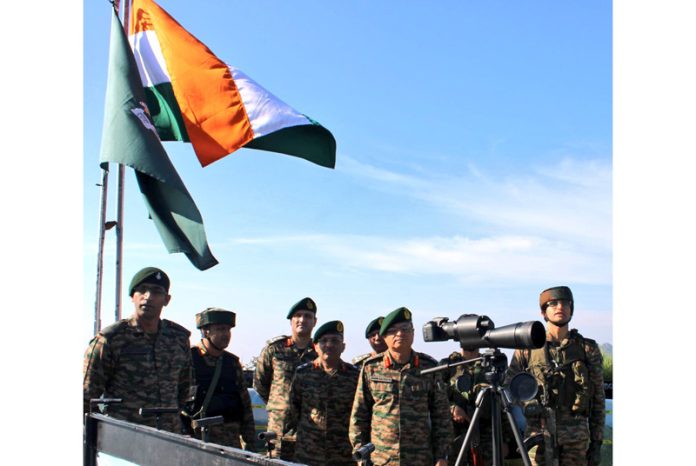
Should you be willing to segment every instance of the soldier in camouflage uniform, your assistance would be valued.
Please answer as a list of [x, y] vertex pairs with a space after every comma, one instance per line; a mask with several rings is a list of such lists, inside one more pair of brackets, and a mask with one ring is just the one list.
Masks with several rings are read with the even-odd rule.
[[[189, 348], [189, 331], [174, 322], [160, 318], [163, 307], [170, 303], [169, 278], [162, 270], [149, 266], [135, 274], [129, 286], [129, 293], [135, 308], [134, 314], [128, 319], [123, 319], [104, 329], [91, 340], [84, 357], [83, 408], [86, 413], [89, 408], [89, 400], [103, 396], [107, 398], [123, 398], [123, 403], [109, 405], [105, 413], [119, 419], [155, 427], [156, 417], [144, 417], [139, 414], [139, 408], [173, 407], [181, 409], [191, 395], [191, 354]], [[163, 414], [159, 425], [165, 430], [181, 433], [181, 423], [178, 414]]]
[[[447, 387], [453, 430], [455, 438], [450, 450], [449, 464], [454, 465], [456, 461], [475, 409], [475, 401], [479, 386], [487, 383], [485, 379], [481, 360], [470, 363], [456, 366], [446, 370], [444, 376]], [[463, 457], [462, 466], [469, 464], [491, 464], [492, 458], [492, 437], [490, 411], [488, 404], [484, 400], [477, 430], [473, 433], [468, 453]], [[460, 351], [451, 353], [449, 357], [440, 361], [441, 365], [470, 360], [480, 357], [479, 349], [462, 347]]]
[[297, 442], [294, 461], [313, 466], [354, 466], [356, 462], [352, 458], [352, 451], [348, 433], [350, 414], [355, 393], [359, 371], [356, 367], [341, 360], [341, 355], [345, 348], [343, 337], [343, 324], [339, 321], [330, 321], [318, 328], [314, 335], [313, 340], [319, 357], [312, 362], [301, 365], [297, 368], [292, 384], [289, 429], [296, 429]]
[[354, 451], [370, 441], [376, 447], [370, 458], [376, 465], [427, 466], [431, 465], [446, 466], [449, 447], [452, 441], [452, 427], [448, 407], [446, 387], [439, 372], [422, 375], [420, 371], [437, 365], [437, 361], [427, 354], [415, 352], [412, 348], [414, 333], [410, 311], [402, 306], [386, 316], [380, 328], [380, 333], [384, 338], [389, 350], [365, 360], [359, 378], [352, 410], [349, 434]]
[[594, 340], [585, 338], [574, 329], [570, 331], [568, 326], [573, 314], [574, 302], [571, 290], [565, 285], [544, 290], [540, 296], [541, 313], [547, 323], [547, 339], [543, 349], [516, 349], [506, 377], [508, 382], [515, 373], [528, 370], [535, 378], [539, 386], [538, 398], [527, 403], [525, 407], [527, 422], [526, 437], [537, 436], [541, 441], [529, 450], [533, 465], [549, 465], [553, 463], [563, 466], [597, 466], [600, 462], [600, 452], [603, 436], [605, 413], [603, 383], [602, 356], [598, 346]]
[[[243, 439], [247, 448], [251, 448], [255, 441], [255, 427], [250, 398], [244, 379], [242, 368], [237, 356], [225, 350], [231, 339], [231, 329], [236, 325], [236, 313], [218, 308], [209, 308], [196, 315], [196, 327], [201, 330], [202, 340], [191, 349], [196, 383], [196, 392], [195, 399], [188, 411], [191, 417], [195, 419], [214, 416], [224, 416], [225, 424], [209, 426], [208, 441], [241, 449], [240, 435]], [[196, 436], [200, 438], [200, 432], [196, 431]]]
[[383, 321], [384, 317], [380, 316], [370, 322], [366, 328], [365, 337], [368, 341], [372, 349], [372, 352], [357, 356], [351, 361], [356, 367], [361, 367], [365, 360], [382, 352], [386, 351], [387, 347], [382, 337], [379, 333], [380, 328]]
[[[316, 303], [308, 297], [301, 300], [290, 308], [287, 317], [291, 322], [292, 336], [283, 335], [269, 340], [261, 352], [257, 362], [254, 378], [254, 387], [266, 404], [268, 412], [268, 430], [276, 433], [279, 438], [284, 434], [289, 406], [289, 396], [290, 388], [295, 369], [300, 365], [314, 360], [317, 356], [311, 341], [313, 329], [316, 323]], [[287, 454], [280, 455], [290, 458], [292, 454], [292, 446]], [[292, 441], [290, 437], [285, 439], [289, 446]]]

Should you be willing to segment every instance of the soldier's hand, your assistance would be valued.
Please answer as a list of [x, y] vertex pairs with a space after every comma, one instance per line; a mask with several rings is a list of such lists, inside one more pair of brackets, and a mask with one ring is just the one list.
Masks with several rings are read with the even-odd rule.
[[590, 444], [586, 454], [587, 462], [588, 466], [598, 466], [601, 461], [601, 451], [602, 441], [596, 440], [592, 440]]
[[448, 464], [448, 463], [447, 459], [438, 459], [435, 464], [435, 466], [447, 466]]
[[456, 405], [454, 405], [451, 411], [452, 413], [452, 417], [453, 421], [457, 423], [461, 423], [470, 422], [470, 417], [464, 409]]

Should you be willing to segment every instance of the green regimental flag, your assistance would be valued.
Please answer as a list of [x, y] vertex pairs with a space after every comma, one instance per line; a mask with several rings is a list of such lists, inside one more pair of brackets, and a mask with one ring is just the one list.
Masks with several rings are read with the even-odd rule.
[[163, 147], [150, 117], [142, 85], [133, 55], [120, 22], [115, 12], [112, 19], [109, 63], [101, 153], [100, 159], [102, 168], [106, 168], [109, 162], [124, 164], [134, 169], [139, 188], [144, 197], [147, 208], [169, 253], [183, 252], [199, 270], [205, 270], [217, 264], [208, 246], [201, 215]]

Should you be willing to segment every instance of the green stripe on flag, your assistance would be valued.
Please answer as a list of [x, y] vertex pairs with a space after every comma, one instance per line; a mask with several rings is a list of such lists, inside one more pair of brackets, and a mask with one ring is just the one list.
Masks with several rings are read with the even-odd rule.
[[177, 141], [190, 142], [181, 113], [171, 83], [167, 82], [156, 85], [152, 87], [145, 88], [146, 100], [151, 117], [161, 140], [166, 141]]
[[299, 157], [328, 168], [335, 168], [336, 141], [330, 131], [318, 124], [309, 124], [285, 128], [264, 136], [255, 138], [243, 147], [282, 153]]

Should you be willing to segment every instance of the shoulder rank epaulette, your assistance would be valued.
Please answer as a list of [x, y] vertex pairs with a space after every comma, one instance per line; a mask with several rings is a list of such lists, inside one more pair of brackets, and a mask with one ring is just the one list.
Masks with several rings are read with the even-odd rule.
[[278, 336], [268, 340], [265, 344], [270, 345], [286, 339], [289, 338], [287, 335], [281, 335], [279, 336]]
[[187, 337], [191, 336], [191, 332], [187, 329], [181, 325], [175, 322], [166, 319], [162, 319], [163, 323], [166, 323], [167, 327], [172, 330], [176, 333], [179, 333]]
[[372, 353], [367, 353], [354, 357], [351, 361], [351, 363], [355, 365], [363, 361], [369, 357], [370, 357]]
[[128, 319], [122, 319], [102, 329], [99, 333], [104, 337], [109, 338], [117, 334], [123, 330], [128, 324]]
[[377, 354], [369, 357], [363, 361], [363, 363], [364, 365], [376, 361], [380, 361], [382, 360], [385, 353], [379, 353]]

